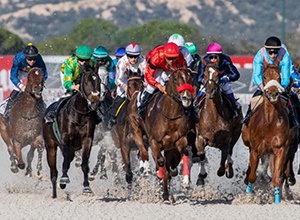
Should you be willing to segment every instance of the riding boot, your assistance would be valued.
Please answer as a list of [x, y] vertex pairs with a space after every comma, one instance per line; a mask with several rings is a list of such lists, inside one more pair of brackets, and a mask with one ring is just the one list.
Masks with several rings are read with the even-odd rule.
[[193, 105], [191, 112], [195, 120], [195, 123], [199, 123], [199, 118], [198, 114], [199, 108], [195, 105]]
[[289, 112], [289, 118], [291, 123], [290, 128], [295, 127], [299, 127], [299, 124], [294, 113], [294, 110], [292, 105], [290, 105], [288, 106]]
[[233, 93], [229, 93], [228, 95], [234, 102], [234, 104], [232, 106], [233, 110], [232, 108], [233, 112], [233, 118], [237, 118], [238, 117], [238, 113], [237, 104], [234, 96]]
[[146, 107], [148, 103], [148, 101], [152, 94], [151, 94], [144, 90], [143, 94], [142, 92], [142, 96], [141, 100], [142, 99], [139, 106], [137, 107], [138, 111], [138, 113], [139, 117], [143, 119], [144, 121], [146, 112]]
[[44, 118], [47, 124], [48, 123], [54, 122], [57, 116], [57, 113], [67, 101], [68, 100], [72, 97], [70, 96], [65, 96], [67, 97], [62, 97], [56, 102], [52, 104], [49, 108], [50, 108], [48, 112], [44, 117]]
[[251, 104], [249, 104], [248, 107], [248, 109], [245, 116], [242, 120], [241, 122], [246, 125], [248, 125], [250, 117], [252, 114]]
[[54, 122], [57, 114], [56, 113], [56, 109], [51, 109], [45, 116], [44, 118], [47, 124], [48, 123]]
[[112, 105], [111, 106], [111, 110], [110, 108], [109, 112], [110, 117], [107, 125], [108, 130], [109, 128], [110, 130], [115, 123], [116, 125], [116, 121], [119, 110], [120, 112], [120, 107], [124, 101], [126, 99], [119, 96], [117, 96], [113, 101]]
[[9, 116], [10, 111], [14, 105], [16, 100], [20, 93], [21, 92], [19, 92], [15, 90], [13, 90], [8, 98], [6, 108], [3, 114], [4, 119], [5, 118], [8, 118]]
[[98, 111], [95, 112], [97, 113], [95, 123], [98, 124], [102, 122], [102, 119], [100, 115], [102, 114]]

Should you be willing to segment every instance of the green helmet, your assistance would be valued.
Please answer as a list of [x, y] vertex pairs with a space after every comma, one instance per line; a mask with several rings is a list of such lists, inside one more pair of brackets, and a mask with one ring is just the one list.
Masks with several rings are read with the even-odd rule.
[[185, 42], [185, 46], [189, 51], [192, 56], [193, 55], [197, 54], [197, 49], [195, 44], [191, 42], [187, 42], [186, 44]]
[[82, 46], [79, 46], [76, 50], [75, 54], [78, 58], [83, 59], [90, 59], [92, 55], [92, 50], [89, 46], [85, 45], [80, 45]]
[[108, 56], [108, 52], [106, 48], [102, 46], [98, 46], [98, 47], [94, 49], [93, 54], [94, 57], [97, 58], [106, 58]]

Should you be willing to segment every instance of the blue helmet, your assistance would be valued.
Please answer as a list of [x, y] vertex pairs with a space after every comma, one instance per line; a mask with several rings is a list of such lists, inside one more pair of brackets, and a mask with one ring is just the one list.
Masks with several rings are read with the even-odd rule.
[[121, 47], [117, 49], [115, 53], [115, 56], [118, 57], [123, 57], [125, 54], [125, 48], [123, 47]]

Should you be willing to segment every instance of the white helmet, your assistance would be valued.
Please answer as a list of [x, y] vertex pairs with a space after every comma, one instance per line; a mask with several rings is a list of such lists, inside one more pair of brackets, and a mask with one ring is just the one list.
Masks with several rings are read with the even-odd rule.
[[176, 44], [178, 45], [176, 46], [180, 46], [184, 47], [185, 45], [185, 41], [183, 37], [179, 34], [175, 33], [176, 34], [171, 35], [168, 40], [168, 43], [172, 42]]
[[128, 44], [125, 50], [125, 52], [127, 55], [131, 55], [136, 56], [141, 54], [141, 49], [139, 45], [134, 43], [129, 43], [131, 44]]

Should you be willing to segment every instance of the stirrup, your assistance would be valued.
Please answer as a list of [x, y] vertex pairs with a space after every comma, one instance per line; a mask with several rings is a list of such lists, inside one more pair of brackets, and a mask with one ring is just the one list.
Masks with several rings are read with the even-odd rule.
[[111, 119], [108, 121], [107, 127], [108, 129], [112, 129], [112, 127], [116, 122], [115, 118], [111, 117], [113, 118], [109, 118]]

